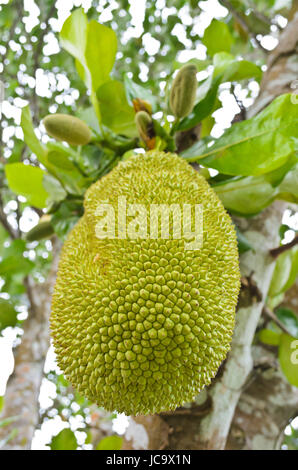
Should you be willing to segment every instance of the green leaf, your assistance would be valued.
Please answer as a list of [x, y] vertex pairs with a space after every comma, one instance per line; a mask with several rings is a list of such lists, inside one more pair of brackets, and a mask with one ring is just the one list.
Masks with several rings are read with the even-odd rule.
[[92, 20], [88, 23], [87, 17], [82, 9], [77, 9], [68, 17], [63, 26], [60, 34], [61, 46], [76, 58], [76, 66], [79, 74], [90, 91], [90, 98], [96, 113], [98, 121], [101, 122], [101, 117], [96, 95], [96, 91], [98, 87], [110, 79], [110, 73], [113, 67], [115, 61], [117, 48], [117, 37], [113, 30]]
[[97, 96], [100, 107], [103, 123], [114, 132], [131, 136], [136, 134], [136, 128], [134, 120], [135, 116], [133, 108], [128, 104], [125, 91], [123, 84], [115, 80], [111, 80], [100, 87], [97, 92]]
[[296, 164], [286, 175], [283, 180], [279, 186], [279, 196], [278, 194], [279, 199], [283, 199], [288, 200], [291, 202], [298, 202], [298, 164]]
[[68, 428], [61, 430], [56, 436], [53, 437], [51, 442], [50, 445], [51, 450], [76, 450], [78, 445], [77, 442], [74, 432], [72, 431]]
[[258, 337], [261, 342], [268, 345], [277, 346], [280, 344], [281, 337], [281, 333], [278, 333], [272, 330], [268, 329], [263, 329], [258, 333]]
[[285, 326], [289, 332], [294, 338], [298, 339], [298, 318], [296, 314], [291, 310], [287, 308], [281, 307], [275, 311], [275, 312], [278, 318]]
[[281, 338], [279, 349], [279, 360], [281, 368], [285, 376], [290, 384], [294, 386], [298, 387], [298, 340], [289, 335], [282, 333]]
[[[265, 174], [264, 176], [266, 180], [267, 181], [274, 187], [279, 187], [278, 189], [278, 193], [280, 193], [280, 188], [282, 183], [289, 173], [293, 172], [292, 171], [295, 167], [298, 160], [298, 156], [294, 154], [292, 154], [285, 164], [271, 172]], [[289, 192], [293, 188], [288, 188]]]
[[[199, 155], [194, 152], [190, 158], [186, 158], [190, 161], [200, 161], [205, 166], [213, 168], [224, 174], [249, 176], [267, 173], [285, 164], [288, 159], [293, 153], [295, 145], [293, 137], [296, 136], [298, 120], [298, 107], [292, 103], [290, 94], [285, 94], [277, 98], [263, 111], [253, 118], [233, 125], [218, 139], [211, 146], [206, 145]], [[193, 149], [190, 147], [189, 155]]]
[[64, 201], [59, 208], [52, 217], [51, 222], [57, 234], [60, 238], [64, 240], [69, 232], [74, 226], [77, 223], [83, 212], [83, 206], [82, 201]]
[[244, 253], [253, 249], [249, 242], [245, 236], [239, 229], [238, 227], [235, 227], [237, 236], [238, 246], [239, 254], [240, 254]]
[[[94, 108], [90, 107], [84, 108], [83, 107], [78, 109], [77, 113], [77, 117], [78, 117], [84, 121], [89, 127], [98, 133], [100, 132], [100, 129], [97, 118]], [[86, 150], [86, 146], [85, 149], [83, 150]]]
[[121, 437], [114, 435], [115, 436], [111, 436], [103, 438], [98, 444], [96, 448], [96, 450], [121, 450], [122, 444], [123, 439]]
[[20, 274], [24, 275], [24, 276], [30, 273], [34, 267], [35, 266], [33, 262], [26, 258], [19, 256], [15, 255], [11, 255], [4, 259], [0, 262], [0, 275], [5, 275], [5, 276], [9, 275]]
[[9, 301], [2, 298], [0, 298], [0, 331], [10, 326], [10, 327], [14, 327], [17, 323], [17, 316], [18, 314], [14, 307]]
[[2, 225], [0, 225], [0, 256], [2, 256], [2, 252], [4, 245], [5, 241], [9, 239], [9, 235], [7, 231], [6, 231]]
[[91, 75], [92, 83], [92, 89], [96, 91], [102, 84], [108, 81], [116, 58], [117, 46], [117, 38], [115, 32], [111, 29], [93, 20], [88, 24], [87, 33], [87, 45], [85, 53], [86, 63]]
[[11, 241], [9, 245], [5, 247], [4, 247], [2, 255], [3, 259], [4, 259], [10, 256], [14, 255], [22, 257], [24, 252], [26, 248], [26, 243], [24, 240], [18, 239], [14, 239], [16, 240]]
[[81, 173], [80, 162], [85, 162], [85, 155], [81, 155], [66, 147], [63, 144], [55, 142], [48, 142], [48, 148], [49, 152], [48, 157], [47, 169], [59, 182], [65, 190], [72, 194], [82, 194], [88, 185], [88, 179]]
[[45, 172], [39, 168], [23, 164], [25, 163], [14, 163], [5, 165], [5, 169], [6, 175], [10, 189], [17, 194], [26, 197], [28, 204], [39, 208], [43, 208], [46, 206], [46, 202], [48, 195], [44, 188], [42, 183]]
[[262, 72], [261, 68], [254, 63], [249, 61], [236, 59], [233, 55], [226, 52], [221, 52], [214, 55], [213, 59], [214, 69], [214, 76], [222, 75], [222, 82], [233, 81], [240, 81], [246, 79], [255, 78], [256, 80], [260, 80], [262, 76]]
[[281, 294], [285, 292], [292, 286], [295, 281], [298, 274], [298, 247], [296, 246], [290, 250], [286, 251], [279, 256], [276, 263], [268, 294], [270, 298]]
[[44, 164], [46, 160], [47, 151], [44, 145], [40, 142], [35, 133], [33, 125], [32, 118], [29, 105], [22, 108], [21, 121], [21, 125], [24, 135], [24, 141], [35, 155], [36, 155], [40, 162]]
[[74, 165], [69, 158], [69, 154], [67, 152], [63, 152], [58, 150], [53, 150], [48, 153], [48, 162], [52, 165], [53, 165], [58, 169], [68, 171], [66, 172], [73, 171], [77, 171], [76, 167]]
[[233, 178], [213, 186], [213, 188], [223, 203], [226, 209], [230, 210], [236, 214], [247, 216], [256, 214], [273, 202], [276, 191], [264, 178], [262, 175], [257, 177]]
[[[4, 404], [4, 396], [0, 396], [0, 412], [1, 414]], [[0, 423], [0, 428], [1, 426], [1, 421]]]
[[132, 104], [134, 99], [138, 98], [146, 101], [151, 104], [153, 113], [154, 112], [156, 112], [158, 108], [157, 103], [157, 99], [153, 96], [151, 91], [134, 82], [131, 78], [130, 79], [126, 73], [124, 76], [124, 85], [127, 98], [128, 101], [131, 106]]
[[205, 30], [202, 40], [203, 44], [207, 47], [208, 54], [211, 56], [221, 51], [225, 51], [229, 52], [233, 43], [233, 38], [230, 32], [228, 27], [225, 23], [215, 19], [213, 19], [209, 26]]
[[47, 200], [47, 204], [48, 206], [54, 203], [62, 201], [67, 197], [67, 193], [56, 178], [49, 174], [45, 174], [43, 178], [43, 185], [45, 189], [49, 195], [49, 197]]
[[87, 32], [88, 22], [87, 17], [84, 12], [82, 8], [76, 10], [68, 17], [64, 23], [60, 33], [60, 40], [62, 47], [66, 50], [82, 64], [85, 64], [85, 53], [87, 42]]

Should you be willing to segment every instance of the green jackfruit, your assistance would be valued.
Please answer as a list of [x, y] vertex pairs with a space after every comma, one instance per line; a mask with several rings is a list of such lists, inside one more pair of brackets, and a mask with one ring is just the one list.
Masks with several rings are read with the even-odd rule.
[[[85, 213], [68, 237], [63, 249], [52, 303], [51, 328], [58, 363], [68, 379], [81, 394], [106, 409], [131, 414], [151, 414], [172, 409], [192, 400], [215, 375], [230, 347], [240, 280], [236, 235], [232, 223], [221, 202], [205, 180], [186, 162], [176, 155], [153, 151], [120, 163], [115, 169], [89, 188], [85, 197]], [[118, 207], [120, 196], [126, 198], [127, 204], [142, 204], [149, 212], [153, 204], [201, 205], [203, 209], [203, 244], [200, 250], [185, 250], [185, 239], [176, 239], [171, 229], [167, 239], [163, 236], [159, 224], [157, 238], [124, 238], [121, 228], [116, 234], [117, 238], [98, 238], [97, 226], [101, 218], [98, 212], [99, 204], [110, 204], [114, 209], [116, 219], [122, 212]], [[174, 218], [170, 218], [172, 228]]]
[[197, 77], [196, 79], [197, 70], [194, 65], [190, 64], [191, 65], [186, 65], [180, 69], [178, 73], [173, 82], [170, 94], [170, 106], [174, 116], [178, 118], [182, 118], [190, 114], [192, 111], [195, 103], [197, 87]]
[[71, 145], [77, 146], [81, 145], [85, 145], [89, 143], [91, 139], [92, 135], [90, 130], [88, 126], [83, 121], [76, 117], [64, 114], [52, 114], [54, 115], [49, 115], [44, 118], [43, 123], [45, 127], [48, 134], [57, 140], [64, 141]]

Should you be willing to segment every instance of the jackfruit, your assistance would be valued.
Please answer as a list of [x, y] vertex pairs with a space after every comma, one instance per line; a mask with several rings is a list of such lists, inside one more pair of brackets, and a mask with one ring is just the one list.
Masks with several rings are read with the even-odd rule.
[[[52, 305], [51, 330], [58, 363], [68, 379], [82, 395], [108, 410], [122, 412], [128, 415], [151, 414], [174, 409], [186, 402], [190, 402], [213, 378], [229, 349], [234, 326], [235, 310], [240, 283], [238, 255], [236, 235], [231, 220], [217, 196], [205, 180], [186, 161], [174, 154], [153, 151], [125, 160], [88, 189], [85, 198], [85, 213], [68, 237], [62, 251]], [[168, 238], [162, 234], [161, 225], [157, 223], [157, 237], [153, 238], [144, 234], [136, 238], [125, 238], [122, 225], [117, 231], [114, 238], [99, 238], [97, 229], [103, 214], [98, 208], [100, 204], [110, 204], [119, 221], [124, 212], [118, 204], [125, 196], [127, 205], [136, 204], [146, 208], [148, 214], [154, 205], [192, 205], [200, 205], [203, 209], [203, 243], [201, 249], [185, 250], [185, 239], [173, 236], [174, 217], [170, 218], [170, 228]], [[132, 216], [128, 216], [127, 223], [133, 221]], [[107, 220], [114, 221], [110, 213]]]
[[46, 130], [49, 135], [57, 140], [64, 141], [71, 145], [77, 146], [81, 145], [85, 145], [89, 143], [92, 137], [92, 134], [87, 124], [77, 117], [64, 114], [53, 114], [45, 117], [43, 121]]
[[176, 118], [182, 118], [190, 114], [192, 111], [195, 103], [197, 87], [197, 77], [196, 79], [197, 70], [195, 66], [190, 64], [181, 68], [178, 73], [173, 82], [170, 94], [170, 106], [173, 113]]

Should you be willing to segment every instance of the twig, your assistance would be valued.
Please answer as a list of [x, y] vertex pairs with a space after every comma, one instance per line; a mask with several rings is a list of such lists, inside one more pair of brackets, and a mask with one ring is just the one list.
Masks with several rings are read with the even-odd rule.
[[296, 235], [294, 239], [290, 242], [284, 245], [282, 245], [269, 251], [270, 255], [274, 258], [276, 258], [281, 254], [287, 251], [293, 247], [298, 244], [298, 235]]
[[17, 238], [17, 234], [8, 221], [5, 213], [3, 207], [3, 202], [0, 196], [0, 222], [2, 225], [6, 230], [8, 232], [12, 239], [16, 239]]
[[240, 109], [240, 113], [234, 117], [238, 116], [237, 122], [241, 121], [246, 120], [246, 109], [242, 101], [236, 96], [235, 92], [235, 88], [233, 84], [232, 83], [231, 90], [232, 94], [237, 104]]
[[269, 51], [262, 45], [256, 34], [253, 33], [250, 29], [245, 19], [233, 6], [228, 0], [220, 0], [220, 3], [226, 7], [242, 27], [250, 37], [250, 38], [254, 39], [260, 49], [267, 54], [268, 54]]
[[262, 313], [269, 318], [274, 321], [281, 330], [285, 333], [291, 336], [291, 334], [288, 330], [284, 325], [278, 318], [273, 311], [272, 311], [266, 306], [264, 306]]

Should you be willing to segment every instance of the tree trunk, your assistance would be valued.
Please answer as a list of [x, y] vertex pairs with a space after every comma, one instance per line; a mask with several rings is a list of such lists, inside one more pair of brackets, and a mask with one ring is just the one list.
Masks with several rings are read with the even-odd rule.
[[[149, 416], [131, 417], [124, 445], [124, 449], [219, 449], [232, 448], [255, 449], [274, 449], [280, 445], [280, 437], [288, 421], [298, 410], [298, 391], [288, 384], [277, 369], [275, 356], [264, 349], [251, 346], [264, 304], [275, 264], [269, 253], [270, 249], [278, 245], [278, 230], [285, 207], [284, 203], [277, 202], [253, 219], [237, 219], [238, 224], [249, 240], [254, 249], [241, 256], [241, 275], [247, 277], [247, 287], [241, 291], [236, 319], [236, 326], [231, 351], [212, 384], [199, 395], [195, 403], [171, 413]], [[249, 113], [251, 117], [261, 110], [280, 94], [294, 91], [293, 84], [297, 83], [298, 69], [298, 13], [280, 36], [279, 46], [268, 56], [268, 66], [262, 82], [259, 96]]]
[[31, 448], [31, 443], [34, 433], [39, 421], [39, 405], [38, 401], [41, 383], [43, 376], [44, 364], [49, 345], [49, 317], [51, 305], [51, 296], [56, 276], [60, 243], [59, 241], [53, 240], [53, 263], [48, 277], [45, 283], [40, 285], [31, 285], [30, 280], [26, 281], [27, 292], [29, 293], [30, 306], [28, 318], [24, 323], [23, 332], [21, 343], [16, 352], [15, 357], [15, 366], [14, 371], [8, 382], [7, 389], [5, 395], [5, 404], [4, 409], [1, 415], [1, 420], [14, 416], [18, 418], [9, 426], [0, 428], [0, 441], [5, 440], [12, 430], [16, 429], [17, 435], [6, 443], [4, 450], [22, 450]]

